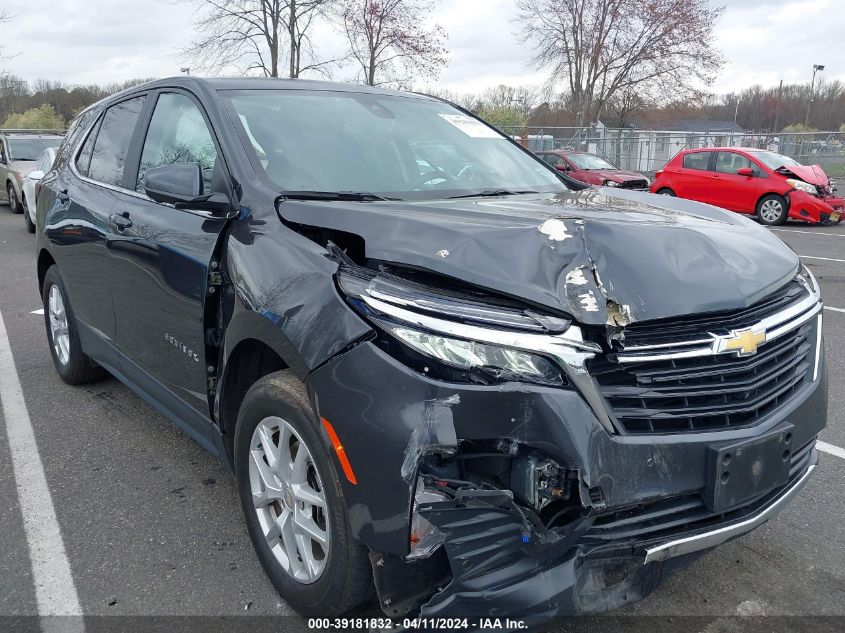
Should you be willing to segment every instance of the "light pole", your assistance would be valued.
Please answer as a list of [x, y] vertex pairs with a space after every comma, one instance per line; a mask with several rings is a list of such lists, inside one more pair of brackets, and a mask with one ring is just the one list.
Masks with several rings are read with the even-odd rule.
[[824, 65], [813, 64], [813, 73], [811, 83], [811, 88], [806, 113], [804, 124], [806, 128], [809, 124], [809, 119], [811, 106], [814, 98], [814, 82], [815, 76], [817, 71], [822, 71], [826, 68]]
[[735, 114], [734, 121], [735, 125], [737, 125], [738, 111], [740, 100], [738, 97], [737, 100], [735, 110]]

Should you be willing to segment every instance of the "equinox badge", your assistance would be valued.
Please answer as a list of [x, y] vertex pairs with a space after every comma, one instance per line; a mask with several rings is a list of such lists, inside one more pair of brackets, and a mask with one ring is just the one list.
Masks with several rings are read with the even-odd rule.
[[728, 335], [723, 336], [713, 335], [715, 339], [714, 346], [714, 353], [718, 354], [733, 351], [737, 352], [737, 356], [748, 356], [757, 353], [759, 346], [766, 342], [767, 335], [765, 330], [757, 331], [751, 328], [740, 330], [734, 330]]

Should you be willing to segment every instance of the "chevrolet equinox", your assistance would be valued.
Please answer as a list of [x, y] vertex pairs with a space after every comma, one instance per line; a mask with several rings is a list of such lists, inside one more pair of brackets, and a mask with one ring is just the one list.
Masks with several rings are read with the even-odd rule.
[[672, 570], [769, 520], [797, 494], [817, 465], [815, 439], [826, 423], [827, 393], [819, 286], [794, 253], [768, 231], [735, 214], [693, 201], [577, 183], [466, 111], [429, 96], [323, 82], [179, 77], [132, 88], [89, 107], [74, 122], [37, 199], [37, 267], [48, 341], [56, 370], [67, 384], [86, 383], [109, 371], [232, 468], [250, 538], [268, 577], [285, 600], [303, 615], [341, 615], [374, 596], [389, 617], [506, 615], [540, 622], [555, 615], [607, 610], [644, 597]]

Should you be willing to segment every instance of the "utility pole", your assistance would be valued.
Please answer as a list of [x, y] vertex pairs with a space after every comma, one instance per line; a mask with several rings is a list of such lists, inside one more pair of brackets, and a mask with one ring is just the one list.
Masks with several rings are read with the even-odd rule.
[[778, 91], [776, 111], [774, 123], [772, 130], [772, 132], [776, 134], [779, 130], [778, 126], [779, 122], [779, 117], [781, 105], [782, 91], [783, 85], [783, 81], [781, 78]]
[[808, 127], [809, 123], [809, 119], [811, 106], [814, 98], [814, 82], [815, 76], [817, 71], [823, 71], [826, 67], [823, 65], [813, 64], [813, 73], [811, 83], [810, 95], [809, 98], [806, 112], [804, 126]]

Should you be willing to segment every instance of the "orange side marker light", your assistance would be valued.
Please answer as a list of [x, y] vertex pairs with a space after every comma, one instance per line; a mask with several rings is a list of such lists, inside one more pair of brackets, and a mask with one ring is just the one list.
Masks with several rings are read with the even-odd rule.
[[344, 448], [338, 436], [330, 422], [324, 418], [320, 419], [329, 437], [331, 443], [336, 453], [344, 473], [348, 481], [353, 485], [357, 485], [357, 480]]

